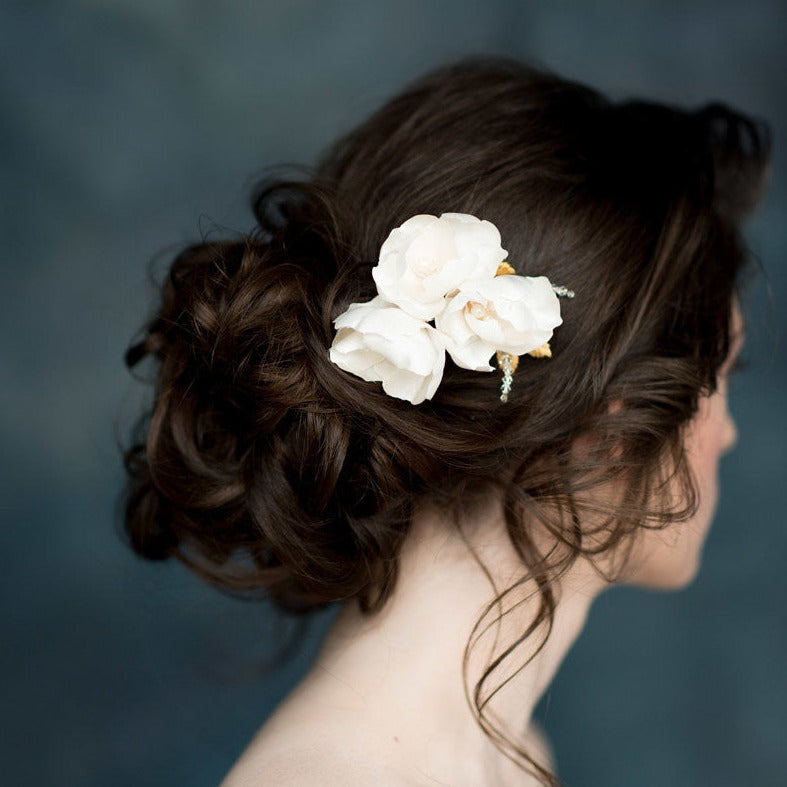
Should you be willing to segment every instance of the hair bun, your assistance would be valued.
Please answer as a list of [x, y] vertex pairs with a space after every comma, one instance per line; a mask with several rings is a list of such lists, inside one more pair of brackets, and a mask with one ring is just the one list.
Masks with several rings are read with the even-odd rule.
[[[163, 287], [160, 308], [141, 339], [125, 355], [130, 367], [151, 356], [157, 363], [156, 395], [151, 413], [139, 427], [146, 437], [127, 452], [126, 461], [131, 480], [126, 499], [126, 528], [133, 548], [145, 557], [160, 559], [174, 554], [214, 584], [235, 590], [264, 587], [284, 605], [315, 604], [362, 593], [372, 582], [367, 564], [357, 556], [377, 539], [381, 554], [391, 553], [390, 535], [364, 532], [366, 517], [378, 514], [380, 484], [372, 472], [384, 461], [371, 438], [333, 401], [331, 385], [339, 375], [326, 357], [331, 335], [332, 283], [336, 277], [334, 217], [325, 213], [325, 194], [316, 199], [306, 187], [293, 197], [293, 186], [285, 183], [286, 205], [283, 209], [281, 189], [269, 188], [257, 203], [261, 227], [257, 234], [236, 242], [207, 242], [187, 248], [175, 259]], [[384, 483], [387, 509], [397, 511], [391, 473]], [[267, 203], [280, 200], [273, 212]]]

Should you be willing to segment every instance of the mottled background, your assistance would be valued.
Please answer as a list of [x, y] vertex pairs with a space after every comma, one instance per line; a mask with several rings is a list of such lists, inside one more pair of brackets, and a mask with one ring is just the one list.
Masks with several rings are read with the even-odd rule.
[[114, 433], [137, 412], [141, 394], [122, 367], [122, 351], [150, 308], [147, 266], [216, 224], [235, 230], [251, 226], [246, 201], [256, 173], [276, 162], [311, 162], [321, 147], [424, 69], [469, 52], [523, 56], [618, 95], [643, 94], [683, 104], [719, 98], [771, 120], [776, 144], [771, 191], [747, 233], [766, 270], [749, 297], [749, 369], [733, 384], [732, 405], [740, 426], [740, 448], [723, 465], [723, 500], [700, 578], [688, 591], [670, 595], [618, 589], [603, 597], [541, 708], [567, 786], [616, 787], [782, 785], [787, 783], [787, 553], [785, 451], [785, 335], [787, 4], [781, 0], [682, 2], [676, 0], [530, 3], [513, 0], [215, 2], [179, 0], [5, 0], [0, 7], [0, 159], [2, 279], [0, 285], [0, 507], [2, 728], [0, 736], [1, 781], [9, 785], [215, 785], [252, 733], [307, 664], [326, 617], [314, 621], [306, 643], [281, 669], [266, 666], [273, 649], [290, 631], [267, 607], [227, 600], [201, 586], [176, 565], [146, 565], [127, 552], [116, 531], [115, 500], [122, 479]]

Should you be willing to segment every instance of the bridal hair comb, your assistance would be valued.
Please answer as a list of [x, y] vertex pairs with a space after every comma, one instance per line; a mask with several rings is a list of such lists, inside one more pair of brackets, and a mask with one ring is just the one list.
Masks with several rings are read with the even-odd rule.
[[527, 354], [539, 358], [551, 358], [549, 342], [555, 328], [562, 323], [558, 297], [575, 297], [567, 287], [555, 286], [545, 277], [519, 276], [506, 259], [499, 232], [493, 223], [467, 214], [445, 213], [440, 216], [416, 215], [392, 230], [380, 249], [379, 261], [371, 271], [379, 294], [367, 303], [353, 303], [333, 321], [337, 331], [329, 352], [331, 362], [363, 380], [381, 382], [386, 394], [417, 405], [433, 397], [443, 376], [446, 351], [457, 366], [474, 371], [493, 371], [490, 361], [494, 355], [503, 374], [500, 399], [507, 402], [520, 355]]

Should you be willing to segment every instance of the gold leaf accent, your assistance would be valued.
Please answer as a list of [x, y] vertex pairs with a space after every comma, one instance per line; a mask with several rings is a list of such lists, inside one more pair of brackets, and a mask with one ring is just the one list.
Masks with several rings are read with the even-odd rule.
[[499, 264], [495, 276], [508, 275], [515, 274], [516, 271], [508, 262], [504, 261]]
[[552, 358], [552, 353], [551, 348], [548, 342], [528, 352], [527, 354], [535, 358]]

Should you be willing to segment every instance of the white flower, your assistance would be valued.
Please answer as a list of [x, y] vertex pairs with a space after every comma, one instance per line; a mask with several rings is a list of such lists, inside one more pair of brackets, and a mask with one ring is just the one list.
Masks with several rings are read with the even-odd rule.
[[518, 356], [540, 347], [550, 339], [554, 329], [562, 323], [559, 301], [547, 277], [526, 277], [515, 275], [503, 275], [489, 279], [481, 279], [464, 283], [435, 320], [436, 328], [443, 336], [446, 348], [454, 361], [460, 367], [477, 371], [493, 371], [489, 361], [492, 355], [499, 351]]
[[442, 378], [445, 361], [445, 348], [440, 334], [429, 324], [408, 314], [379, 296], [366, 303], [353, 304], [333, 322], [337, 332], [330, 350], [330, 360], [344, 370], [368, 381], [380, 381], [384, 390], [388, 395], [417, 404], [433, 397]]
[[468, 280], [493, 278], [500, 263], [508, 253], [502, 248], [500, 234], [494, 224], [470, 215], [455, 213], [445, 213], [438, 217], [431, 215], [416, 215], [392, 231], [381, 247], [379, 261], [372, 272], [379, 294], [387, 301], [397, 305], [414, 317], [428, 321], [436, 317], [445, 307], [445, 296], [452, 294]]

